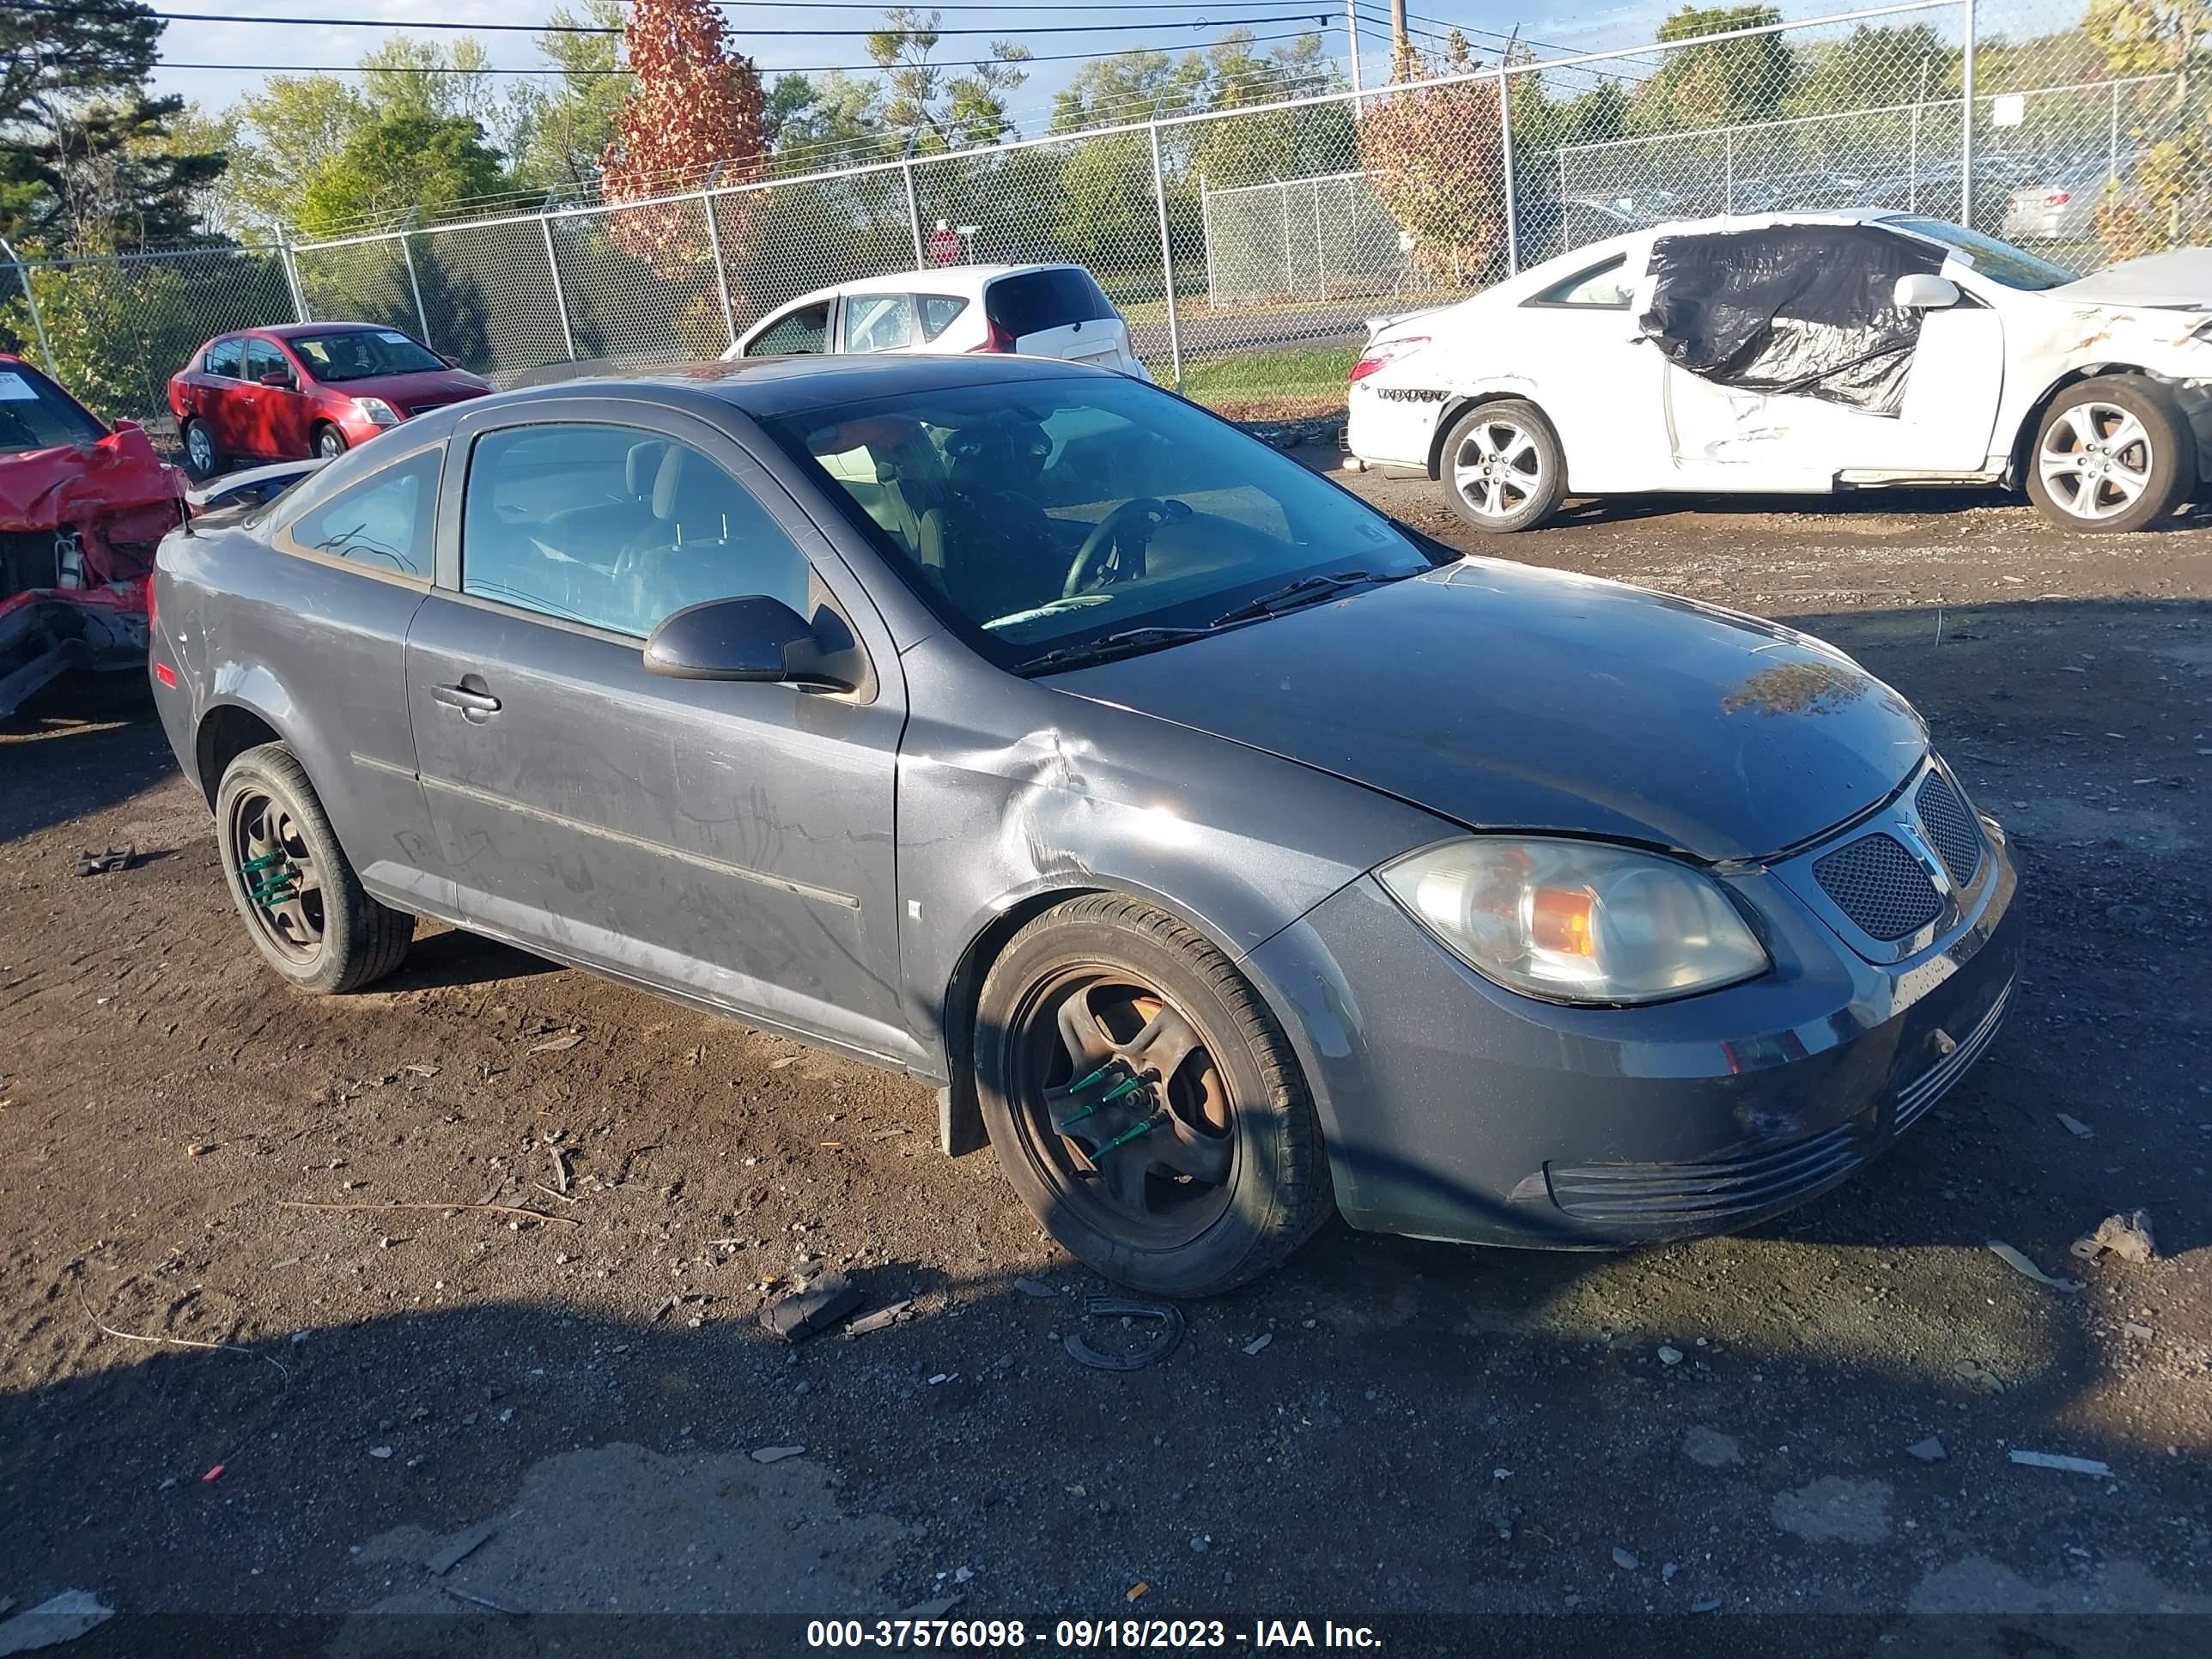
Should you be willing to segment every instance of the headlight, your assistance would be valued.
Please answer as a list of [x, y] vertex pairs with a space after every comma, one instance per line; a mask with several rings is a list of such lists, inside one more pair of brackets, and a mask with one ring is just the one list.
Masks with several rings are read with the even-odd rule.
[[380, 428], [400, 424], [403, 418], [386, 401], [373, 397], [357, 397], [352, 399], [360, 413]]
[[1770, 967], [1766, 953], [1734, 905], [1710, 877], [1674, 861], [1600, 843], [1555, 839], [1477, 837], [1440, 844], [1401, 857], [1376, 872], [1387, 890], [1435, 936], [1480, 974], [1510, 990], [1555, 1000], [1613, 1004], [1648, 1002], [1691, 994], [1753, 977]]

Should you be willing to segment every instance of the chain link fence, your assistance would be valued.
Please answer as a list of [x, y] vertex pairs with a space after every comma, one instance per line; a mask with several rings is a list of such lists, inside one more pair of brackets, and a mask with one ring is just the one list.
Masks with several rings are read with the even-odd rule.
[[1324, 396], [1368, 317], [1448, 301], [1564, 250], [1636, 227], [1703, 213], [1876, 206], [1968, 222], [2081, 269], [2212, 236], [2212, 133], [2196, 37], [2155, 9], [2114, 26], [2111, 6], [2078, 0], [1908, 0], [1899, 3], [1600, 52], [1489, 64], [1395, 84], [728, 186], [714, 183], [646, 202], [569, 205], [314, 242], [102, 258], [13, 260], [0, 267], [0, 328], [106, 414], [161, 418], [167, 376], [209, 336], [258, 324], [355, 318], [401, 329], [495, 379], [564, 358], [718, 356], [752, 324], [802, 293], [858, 277], [957, 263], [1075, 262], [1090, 269], [1129, 321], [1137, 351], [1158, 376], [1216, 396], [1263, 396], [1307, 384]]

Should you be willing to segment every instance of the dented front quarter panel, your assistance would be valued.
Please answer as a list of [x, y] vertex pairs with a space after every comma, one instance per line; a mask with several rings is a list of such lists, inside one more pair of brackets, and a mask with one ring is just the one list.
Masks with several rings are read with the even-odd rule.
[[2018, 309], [2007, 318], [2008, 329], [2019, 331], [1999, 434], [2021, 434], [2055, 390], [2066, 383], [2106, 372], [2138, 370], [2165, 384], [2193, 423], [2202, 459], [2212, 457], [2212, 343], [2200, 333], [2212, 325], [2212, 310], [2176, 307], [2136, 307], [2068, 301], [2063, 289], [2036, 296], [2034, 311]]
[[1378, 861], [1455, 830], [1445, 820], [1342, 780], [1157, 718], [1008, 677], [988, 700], [972, 697], [975, 659], [958, 641], [941, 634], [915, 647], [903, 659], [914, 708], [902, 747], [898, 795], [902, 962], [908, 1015], [933, 1062], [944, 1066], [948, 998], [969, 949], [999, 919], [1044, 896], [1110, 890], [1155, 901], [1189, 922], [1237, 961]]

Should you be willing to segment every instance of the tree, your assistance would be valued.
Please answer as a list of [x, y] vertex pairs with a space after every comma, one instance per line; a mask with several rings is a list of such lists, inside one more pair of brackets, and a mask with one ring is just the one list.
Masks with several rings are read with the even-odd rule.
[[[1389, 92], [1369, 101], [1358, 126], [1358, 149], [1377, 198], [1405, 232], [1413, 235], [1419, 256], [1440, 279], [1449, 269], [1462, 279], [1482, 277], [1504, 246], [1504, 172], [1498, 83], [1492, 77]], [[1464, 73], [1476, 67], [1464, 40], [1455, 35], [1443, 60], [1435, 65], [1417, 51], [1406, 53], [1407, 74], [1420, 79]]]
[[896, 155], [904, 141], [887, 132], [882, 117], [882, 84], [832, 71], [817, 79], [799, 75], [780, 75], [769, 89], [763, 125], [779, 173], [808, 172], [860, 165]]
[[343, 151], [351, 136], [370, 118], [368, 106], [356, 89], [333, 75], [272, 77], [259, 93], [242, 98], [234, 110], [242, 140], [228, 177], [240, 214], [248, 221], [273, 228], [293, 225], [298, 218], [300, 201], [313, 178]]
[[397, 221], [410, 210], [448, 206], [494, 193], [502, 180], [500, 155], [485, 143], [483, 131], [476, 121], [457, 116], [441, 117], [417, 110], [400, 110], [372, 116], [308, 177], [294, 210], [293, 223], [310, 236], [334, 234], [369, 222]]
[[185, 109], [180, 97], [148, 98], [145, 90], [165, 24], [138, 0], [85, 0], [85, 3], [39, 11], [0, 7], [0, 234], [57, 246], [128, 246], [185, 240], [197, 230], [191, 199], [222, 173], [226, 158], [219, 152], [186, 151], [168, 142], [170, 125]]
[[1258, 55], [1249, 30], [1238, 28], [1222, 37], [1206, 54], [1208, 84], [1206, 106], [1215, 112], [1253, 110], [1249, 115], [1198, 124], [1191, 136], [1190, 166], [1214, 188], [1343, 171], [1352, 167], [1358, 151], [1350, 108], [1339, 102], [1289, 109], [1262, 107], [1335, 90], [1337, 78], [1318, 34], [1307, 34]]
[[1784, 108], [1787, 113], [1808, 115], [1888, 107], [1957, 96], [1960, 80], [1960, 52], [1942, 41], [1934, 26], [1923, 23], [1905, 27], [1858, 25], [1845, 37], [1812, 44], [1799, 49]]
[[[600, 158], [615, 138], [617, 119], [629, 90], [626, 76], [614, 72], [622, 68], [618, 34], [569, 33], [562, 27], [538, 36], [538, 51], [562, 73], [548, 84], [525, 82], [510, 92], [507, 149], [516, 182], [549, 189], [583, 187], [599, 180]], [[580, 12], [557, 7], [547, 18], [550, 24], [621, 29], [629, 9], [618, 0], [586, 0]]]
[[1054, 97], [1050, 127], [1054, 133], [1074, 133], [1091, 127], [1143, 120], [1153, 116], [1181, 113], [1203, 107], [1208, 93], [1209, 72], [1206, 57], [1195, 52], [1177, 56], [1154, 51], [1131, 51], [1086, 64]]
[[972, 63], [964, 73], [952, 74], [929, 57], [942, 40], [940, 14], [898, 6], [884, 11], [883, 27], [866, 37], [866, 50], [884, 73], [887, 92], [882, 119], [892, 131], [914, 134], [915, 149], [921, 154], [993, 144], [1012, 134], [1004, 97], [1025, 81], [1029, 48], [1007, 40], [991, 43], [987, 58]]
[[[616, 118], [616, 134], [602, 157], [602, 191], [611, 203], [642, 201], [716, 174], [726, 185], [752, 181], [764, 172], [763, 94], [756, 65], [730, 46], [726, 19], [708, 0], [635, 0], [624, 38], [625, 53], [636, 78]], [[660, 206], [611, 216], [608, 234], [619, 246], [667, 279], [688, 275], [709, 256], [696, 210]], [[755, 211], [750, 193], [724, 198], [716, 210], [723, 234], [744, 240], [744, 227], [732, 222]]]
[[[1661, 68], [1639, 86], [1632, 101], [1631, 126], [1645, 132], [1686, 131], [1740, 125], [1774, 118], [1780, 112], [1791, 84], [1795, 62], [1789, 45], [1780, 33], [1771, 33], [1678, 47], [1664, 54]], [[1767, 5], [1685, 7], [1670, 15], [1656, 32], [1657, 42], [1690, 41], [1705, 36], [1779, 24], [1781, 11]]]

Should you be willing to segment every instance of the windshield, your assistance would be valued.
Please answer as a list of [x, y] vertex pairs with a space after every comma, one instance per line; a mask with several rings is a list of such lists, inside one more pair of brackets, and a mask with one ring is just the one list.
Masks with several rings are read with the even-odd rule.
[[1887, 222], [1897, 228], [1942, 243], [1961, 256], [1974, 272], [2002, 285], [2019, 290], [2040, 291], [2077, 281], [2078, 274], [1993, 237], [1948, 222], [1933, 219], [1900, 218]]
[[12, 364], [0, 369], [0, 453], [15, 453], [67, 445], [94, 443], [107, 434], [107, 428], [49, 380], [26, 365]]
[[394, 330], [356, 330], [322, 335], [295, 336], [288, 343], [316, 380], [326, 382], [343, 382], [379, 376], [442, 370], [448, 366], [411, 337]]
[[1203, 628], [1301, 578], [1357, 571], [1379, 580], [1418, 574], [1440, 562], [1379, 514], [1299, 465], [1192, 405], [1132, 379], [1098, 376], [922, 391], [836, 409], [804, 411], [768, 424], [793, 458], [817, 465], [852, 520], [887, 550], [917, 592], [991, 659], [1009, 668], [1136, 629]]

